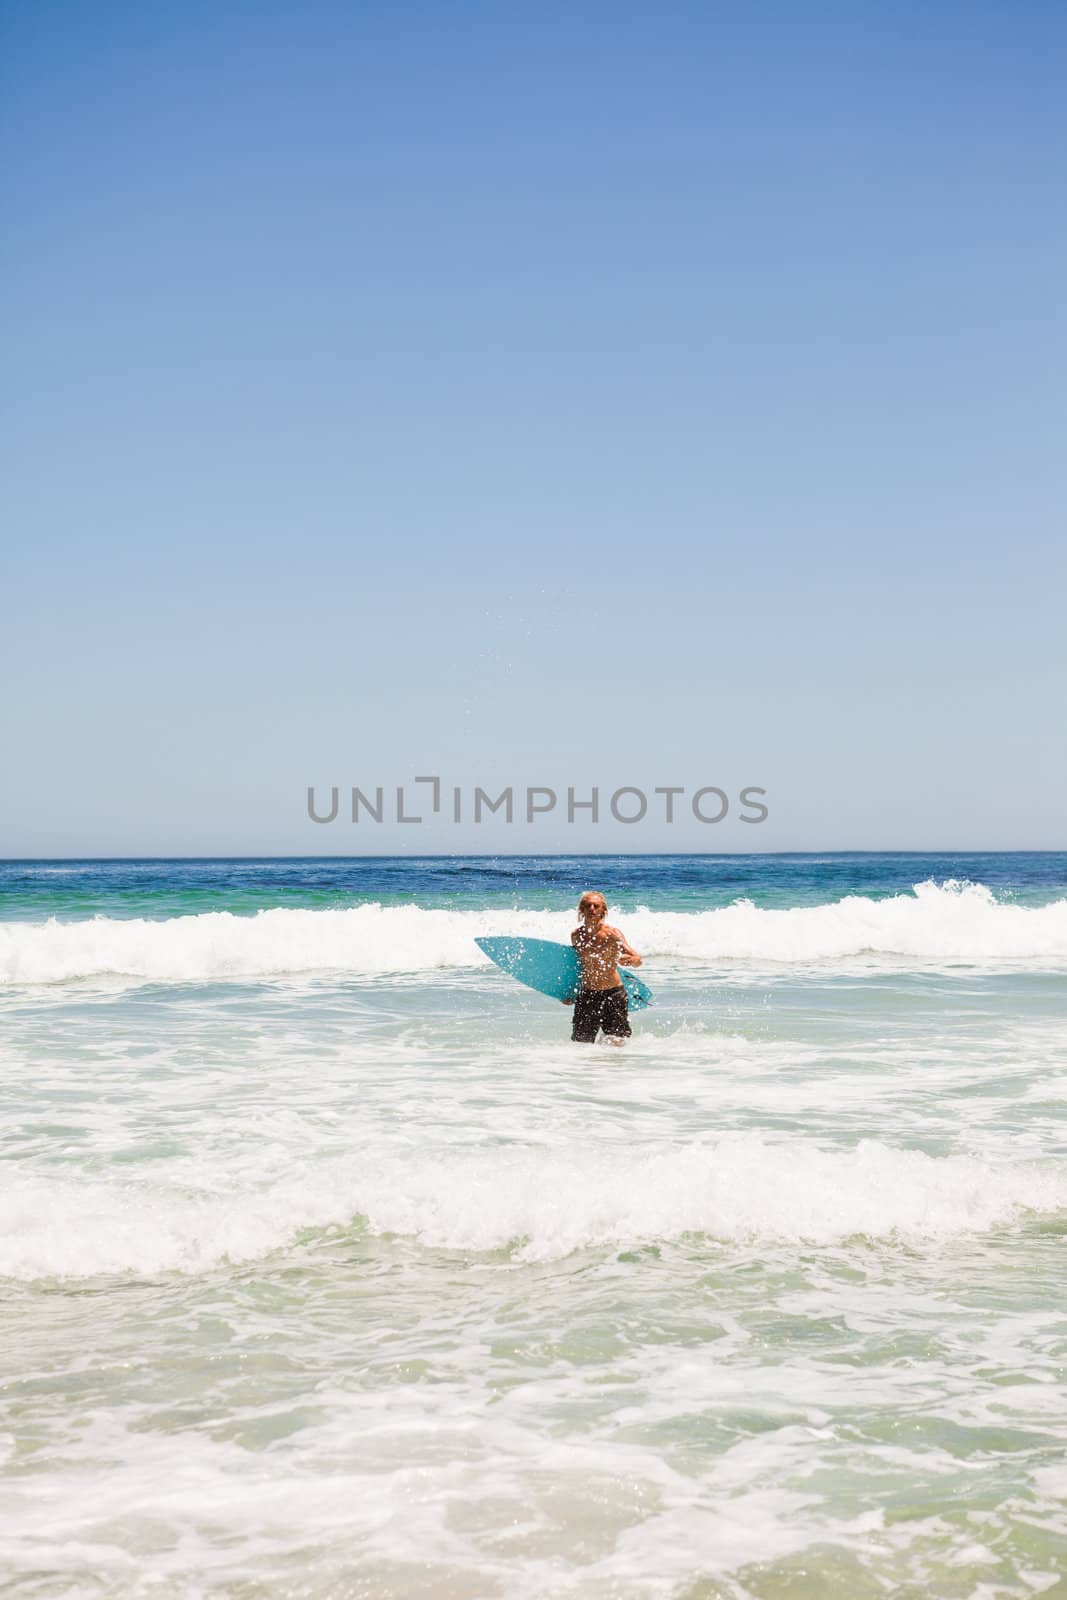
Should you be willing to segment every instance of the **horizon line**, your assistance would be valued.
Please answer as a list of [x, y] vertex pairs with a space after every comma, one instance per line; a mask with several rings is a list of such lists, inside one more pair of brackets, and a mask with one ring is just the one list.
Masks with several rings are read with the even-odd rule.
[[419, 853], [373, 852], [368, 854], [246, 854], [78, 855], [0, 857], [0, 866], [64, 863], [68, 864], [206, 862], [320, 862], [502, 860], [674, 859], [709, 860], [764, 858], [887, 856], [944, 856], [1067, 855], [1067, 846], [1052, 847], [930, 847], [916, 848], [890, 847], [834, 849], [699, 852], [695, 851], [609, 851], [441, 852]]

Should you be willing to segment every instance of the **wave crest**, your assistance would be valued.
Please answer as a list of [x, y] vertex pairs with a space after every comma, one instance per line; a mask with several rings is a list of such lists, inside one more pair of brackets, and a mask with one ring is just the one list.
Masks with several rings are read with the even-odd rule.
[[11, 1177], [0, 1190], [0, 1276], [25, 1280], [164, 1271], [195, 1274], [264, 1257], [293, 1244], [302, 1233], [361, 1222], [372, 1234], [405, 1236], [428, 1248], [485, 1253], [508, 1251], [517, 1261], [557, 1260], [581, 1249], [633, 1247], [695, 1235], [726, 1242], [828, 1246], [856, 1237], [920, 1244], [963, 1234], [982, 1234], [1033, 1215], [1067, 1209], [1067, 1176], [1043, 1163], [999, 1166], [963, 1156], [935, 1157], [867, 1140], [851, 1150], [828, 1150], [800, 1141], [778, 1143], [741, 1133], [693, 1145], [649, 1147], [644, 1153], [593, 1147], [555, 1151], [510, 1147], [441, 1156], [372, 1156], [314, 1163], [274, 1183], [225, 1190], [39, 1175]]
[[[111, 975], [147, 981], [219, 981], [336, 971], [377, 974], [472, 968], [487, 964], [472, 942], [477, 934], [524, 934], [566, 941], [573, 922], [573, 913], [502, 910], [427, 910], [370, 903], [350, 908], [325, 910], [269, 909], [248, 917], [220, 911], [160, 920], [96, 918], [79, 922], [0, 923], [0, 985], [50, 983]], [[1067, 962], [1067, 899], [1034, 908], [999, 902], [983, 885], [926, 882], [909, 893], [881, 899], [853, 895], [823, 906], [765, 910], [744, 899], [724, 908], [693, 912], [639, 910], [622, 916], [627, 934], [646, 955], [708, 962], [749, 961], [790, 964], [823, 963], [876, 955], [894, 961], [1055, 964]]]

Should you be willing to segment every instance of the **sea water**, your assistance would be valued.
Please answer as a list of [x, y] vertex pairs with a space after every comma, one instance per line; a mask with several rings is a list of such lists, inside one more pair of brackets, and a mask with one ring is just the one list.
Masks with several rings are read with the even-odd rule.
[[[1067, 1271], [1067, 856], [1009, 855], [10, 863], [0, 868], [0, 1017], [5, 1108], [0, 1189], [0, 1587], [17, 1597], [154, 1595], [249, 1600], [527, 1597], [973, 1600], [1067, 1594]], [[656, 995], [625, 1050], [569, 1044], [569, 1010], [513, 983], [480, 956], [475, 935], [523, 933], [566, 940], [581, 890], [603, 889]]]

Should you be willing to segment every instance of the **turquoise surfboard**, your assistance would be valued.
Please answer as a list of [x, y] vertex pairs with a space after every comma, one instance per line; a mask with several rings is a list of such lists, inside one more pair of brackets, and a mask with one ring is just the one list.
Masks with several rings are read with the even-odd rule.
[[[561, 1001], [573, 999], [578, 990], [580, 968], [577, 954], [572, 947], [532, 937], [478, 937], [475, 942], [488, 957], [507, 974], [526, 986]], [[628, 969], [620, 968], [620, 975], [627, 992], [629, 1006], [633, 1011], [646, 1007], [652, 1000], [651, 991]]]

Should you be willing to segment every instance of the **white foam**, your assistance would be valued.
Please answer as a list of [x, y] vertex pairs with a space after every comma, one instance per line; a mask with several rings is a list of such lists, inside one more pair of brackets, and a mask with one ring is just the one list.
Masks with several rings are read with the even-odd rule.
[[1067, 1175], [1044, 1164], [995, 1165], [964, 1157], [937, 1158], [868, 1141], [849, 1151], [830, 1151], [802, 1141], [771, 1143], [755, 1135], [738, 1134], [681, 1146], [653, 1146], [638, 1154], [608, 1146], [555, 1150], [499, 1146], [461, 1154], [399, 1157], [394, 1154], [307, 1162], [278, 1181], [227, 1189], [183, 1187], [89, 1179], [83, 1182], [42, 1174], [5, 1179], [0, 1192], [0, 1275], [22, 1279], [162, 1272], [201, 1273], [226, 1264], [254, 1260], [291, 1245], [302, 1231], [363, 1222], [373, 1233], [404, 1235], [427, 1247], [477, 1252], [510, 1251], [517, 1260], [552, 1260], [592, 1246], [630, 1247], [697, 1234], [725, 1241], [830, 1245], [855, 1237], [922, 1242], [991, 1231], [1034, 1213], [1067, 1209]]
[[[337, 910], [269, 909], [247, 917], [221, 911], [159, 920], [95, 918], [78, 922], [0, 923], [0, 985], [48, 983], [114, 975], [141, 981], [218, 981], [330, 972], [377, 974], [472, 968], [486, 964], [473, 942], [478, 934], [515, 934], [567, 940], [574, 913], [503, 910], [424, 910], [414, 906], [384, 907], [375, 903]], [[629, 938], [648, 956], [717, 962], [832, 963], [867, 955], [905, 962], [1061, 964], [1067, 960], [1067, 898], [1039, 908], [1000, 902], [981, 884], [918, 884], [912, 892], [878, 900], [856, 895], [823, 906], [768, 910], [743, 900], [728, 907], [698, 912], [639, 911], [619, 917]]]

